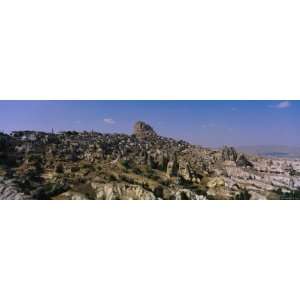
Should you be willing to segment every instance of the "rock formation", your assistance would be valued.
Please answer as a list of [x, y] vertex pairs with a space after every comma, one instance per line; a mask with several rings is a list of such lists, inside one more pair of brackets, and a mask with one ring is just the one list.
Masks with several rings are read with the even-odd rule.
[[276, 159], [267, 158], [240, 153], [232, 147], [225, 146], [222, 150], [215, 150], [157, 135], [151, 126], [143, 122], [136, 122], [132, 135], [120, 134], [106, 134], [94, 132], [77, 132], [71, 131], [56, 133], [50, 133], [30, 131], [19, 131], [8, 134], [0, 134], [0, 199], [72, 199], [76, 200], [91, 199], [226, 199], [293, 199], [299, 196], [300, 182], [300, 160]]
[[157, 135], [156, 133], [151, 126], [141, 121], [139, 121], [135, 123], [134, 128], [134, 134], [137, 138], [141, 139], [145, 139], [151, 137], [156, 137]]
[[178, 164], [176, 160], [170, 160], [167, 165], [167, 170], [166, 172], [168, 177], [170, 178], [174, 176], [177, 176], [178, 170]]
[[4, 181], [3, 179], [0, 179], [0, 200], [12, 199], [13, 200], [23, 200], [30, 199], [30, 198], [21, 192], [20, 192], [18, 188], [14, 183], [13, 181], [9, 180]]
[[227, 160], [232, 161], [236, 161], [237, 157], [238, 154], [237, 154], [236, 150], [232, 147], [230, 147], [224, 146], [222, 150], [222, 158], [224, 161]]
[[239, 167], [252, 167], [253, 165], [246, 157], [245, 155], [241, 153], [242, 154], [238, 154], [236, 161], [236, 165]]

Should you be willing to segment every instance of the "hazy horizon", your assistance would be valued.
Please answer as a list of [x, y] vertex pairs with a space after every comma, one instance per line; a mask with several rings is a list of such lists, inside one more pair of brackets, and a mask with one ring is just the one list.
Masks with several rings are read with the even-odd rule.
[[174, 101], [92, 101], [85, 100], [79, 101], [0, 101], [0, 131], [8, 133], [12, 131], [25, 130], [35, 130], [49, 132], [53, 129], [57, 132], [70, 130], [81, 131], [96, 131], [106, 133], [120, 133], [131, 134], [134, 123], [141, 120], [151, 125], [159, 135], [185, 140], [194, 144], [216, 148], [224, 145], [241, 146], [282, 146], [299, 147], [300, 113], [300, 101], [190, 101], [186, 100]]

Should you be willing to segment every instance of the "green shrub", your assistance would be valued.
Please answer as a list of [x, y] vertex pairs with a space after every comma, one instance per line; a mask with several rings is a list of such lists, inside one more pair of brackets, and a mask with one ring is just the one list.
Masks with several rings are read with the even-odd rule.
[[64, 168], [62, 163], [59, 163], [56, 167], [55, 169], [56, 173], [60, 173], [58, 174], [64, 173]]
[[121, 160], [120, 162], [123, 167], [127, 169], [128, 169], [132, 166], [130, 166], [130, 162], [127, 160]]
[[280, 196], [280, 200], [300, 200], [300, 189], [297, 189], [297, 190], [286, 193], [282, 193], [281, 189], [279, 195]]
[[249, 200], [251, 197], [250, 193], [245, 189], [239, 192], [239, 193], [235, 195], [234, 199], [237, 200]]

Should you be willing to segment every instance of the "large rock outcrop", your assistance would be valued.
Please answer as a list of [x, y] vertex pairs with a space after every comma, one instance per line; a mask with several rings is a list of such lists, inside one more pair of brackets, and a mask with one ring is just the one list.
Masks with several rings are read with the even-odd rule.
[[236, 149], [232, 147], [224, 146], [222, 150], [222, 160], [236, 161], [238, 155]]
[[134, 134], [137, 138], [142, 139], [150, 138], [152, 137], [156, 137], [157, 135], [153, 128], [149, 125], [144, 122], [140, 121], [139, 121], [135, 123], [134, 128]]
[[127, 200], [136, 200], [140, 199], [149, 200], [154, 200], [156, 199], [155, 195], [151, 192], [146, 190], [140, 186], [139, 185], [120, 183], [110, 183], [104, 184], [92, 183], [91, 186], [95, 189], [96, 195], [96, 199], [109, 200], [118, 200], [122, 199]]

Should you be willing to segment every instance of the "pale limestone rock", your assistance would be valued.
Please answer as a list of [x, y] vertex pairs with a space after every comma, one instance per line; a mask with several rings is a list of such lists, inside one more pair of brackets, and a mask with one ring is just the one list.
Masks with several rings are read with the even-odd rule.
[[180, 162], [179, 167], [178, 175], [182, 177], [184, 180], [188, 181], [192, 181], [193, 178], [191, 172], [191, 168], [189, 164], [190, 163], [184, 162]]
[[217, 177], [212, 179], [207, 183], [207, 187], [210, 188], [214, 188], [218, 187], [225, 186], [225, 180], [223, 178], [219, 178]]
[[25, 195], [24, 193], [20, 192], [13, 182], [8, 180], [7, 181], [1, 180], [0, 181], [0, 200], [25, 200], [30, 199], [29, 196]]
[[155, 195], [151, 192], [146, 190], [140, 186], [139, 185], [120, 183], [113, 183], [101, 184], [94, 182], [91, 183], [92, 188], [94, 188], [96, 193], [97, 199], [110, 200], [122, 200], [120, 199], [128, 200], [133, 199], [150, 200], [154, 200], [156, 199]]
[[175, 197], [176, 200], [206, 200], [205, 196], [201, 195], [199, 195], [187, 189], [181, 189], [176, 192]]
[[173, 161], [169, 161], [167, 165], [167, 169], [166, 173], [169, 178], [175, 176], [177, 176], [178, 170], [178, 165], [176, 161], [172, 160]]

